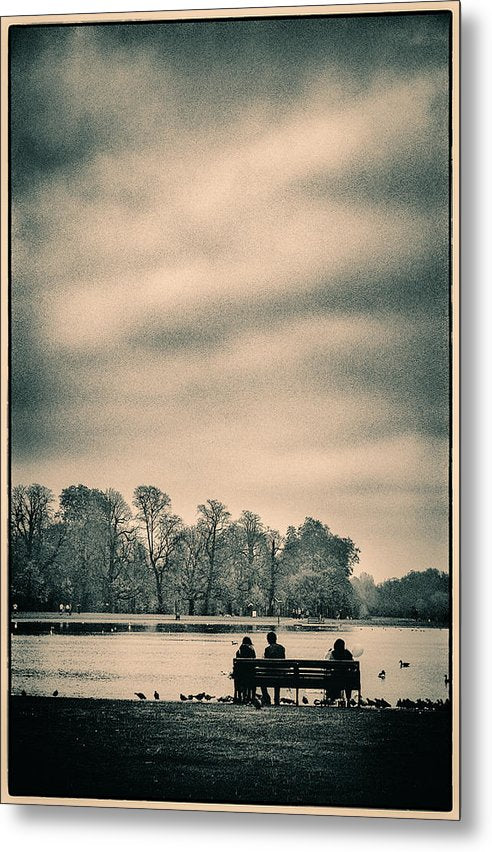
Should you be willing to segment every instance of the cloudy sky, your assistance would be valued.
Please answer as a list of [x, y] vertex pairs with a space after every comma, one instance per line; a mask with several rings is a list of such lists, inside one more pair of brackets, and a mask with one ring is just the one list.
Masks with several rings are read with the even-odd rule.
[[14, 28], [11, 41], [12, 185], [12, 482], [41, 482], [55, 491], [76, 483], [120, 490], [129, 501], [138, 484], [156, 484], [171, 495], [174, 510], [191, 523], [198, 503], [212, 497], [223, 500], [235, 516], [244, 508], [258, 512], [266, 524], [282, 530], [309, 515], [320, 518], [337, 533], [351, 536], [361, 549], [361, 567], [379, 579], [433, 566], [447, 570], [448, 360], [448, 15], [442, 14]]

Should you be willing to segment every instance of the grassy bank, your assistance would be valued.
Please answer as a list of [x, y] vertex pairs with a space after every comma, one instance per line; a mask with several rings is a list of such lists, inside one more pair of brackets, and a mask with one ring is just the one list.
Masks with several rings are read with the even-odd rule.
[[9, 789], [12, 795], [148, 800], [342, 806], [421, 810], [450, 810], [450, 713], [303, 707], [264, 708], [261, 712], [249, 707], [107, 700], [15, 697], [11, 700]]

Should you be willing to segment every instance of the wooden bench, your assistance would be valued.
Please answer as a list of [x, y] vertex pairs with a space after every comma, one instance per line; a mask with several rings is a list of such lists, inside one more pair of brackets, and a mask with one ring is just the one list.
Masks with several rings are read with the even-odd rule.
[[294, 688], [296, 692], [296, 705], [299, 705], [299, 689], [309, 689], [326, 690], [332, 694], [346, 690], [357, 691], [359, 705], [361, 694], [359, 661], [306, 660], [284, 659], [247, 659], [235, 658], [233, 662], [233, 676], [235, 688], [234, 701], [240, 702], [241, 696], [260, 687]]
[[307, 623], [310, 624], [319, 624], [324, 623], [324, 619], [323, 617], [313, 616], [309, 616], [307, 619]]

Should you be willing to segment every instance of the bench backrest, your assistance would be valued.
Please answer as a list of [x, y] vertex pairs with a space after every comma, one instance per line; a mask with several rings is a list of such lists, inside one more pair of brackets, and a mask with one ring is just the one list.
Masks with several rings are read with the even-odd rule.
[[360, 689], [360, 669], [358, 661], [309, 660], [279, 659], [246, 659], [236, 658], [233, 662], [233, 674], [234, 680], [238, 686], [251, 686], [256, 685], [294, 687], [299, 686], [317, 688], [333, 687], [348, 688], [356, 690]]

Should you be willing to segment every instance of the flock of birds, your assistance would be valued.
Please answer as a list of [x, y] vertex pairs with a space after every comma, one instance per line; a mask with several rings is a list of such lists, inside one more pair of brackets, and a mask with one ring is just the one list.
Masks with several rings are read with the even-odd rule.
[[[429, 699], [417, 699], [416, 701], [406, 698], [397, 700], [396, 707], [402, 709], [431, 710], [441, 710], [450, 708], [450, 699], [438, 699], [434, 702]], [[235, 703], [232, 695], [216, 697], [205, 692], [187, 695], [180, 693], [180, 702], [209, 702], [216, 698], [218, 703]], [[374, 707], [380, 709], [385, 709], [393, 706], [383, 698], [367, 699], [360, 699], [359, 706], [364, 707]], [[340, 703], [339, 699], [314, 699], [313, 706], [332, 706]], [[248, 702], [257, 709], [262, 709], [263, 705], [260, 695], [256, 695]], [[286, 697], [281, 697], [280, 704], [286, 705], [296, 705], [296, 700]], [[133, 693], [140, 701], [147, 700], [147, 696], [141, 691]], [[400, 669], [410, 667], [410, 663], [399, 659]], [[387, 677], [384, 669], [377, 674], [382, 681]], [[154, 700], [160, 700], [160, 693], [154, 689], [153, 696]], [[447, 687], [450, 682], [449, 675], [444, 674], [444, 682]], [[301, 700], [304, 705], [309, 704], [309, 700], [305, 694]], [[349, 701], [350, 706], [357, 706], [357, 702], [354, 698]], [[60, 694], [56, 688], [51, 696], [56, 697]], [[27, 697], [26, 690], [21, 690], [21, 697]], [[227, 676], [232, 678], [232, 672]], [[226, 671], [220, 674], [227, 675]]]
[[[429, 699], [417, 699], [416, 701], [406, 698], [397, 700], [396, 707], [401, 709], [424, 710], [446, 710], [450, 708], [450, 699], [438, 699], [434, 702]], [[360, 703], [361, 707], [385, 709], [393, 706], [383, 698], [367, 699], [361, 698]], [[202, 691], [202, 693], [185, 695], [181, 692], [180, 697], [181, 702], [208, 702], [216, 697]], [[345, 703], [338, 699], [314, 699], [313, 706], [321, 707], [328, 706], [334, 706]], [[263, 705], [260, 695], [255, 695], [248, 703], [258, 709], [262, 709]], [[229, 704], [235, 703], [232, 694], [216, 698], [218, 703]], [[287, 697], [280, 697], [280, 705], [296, 705], [295, 700]], [[140, 700], [147, 700], [147, 696], [142, 692], [135, 692], [134, 695]], [[305, 694], [301, 700], [304, 705], [309, 705], [309, 700]], [[153, 696], [155, 700], [160, 700], [160, 694], [155, 689]], [[348, 704], [353, 707], [357, 706], [358, 702], [352, 698]], [[21, 697], [27, 697], [26, 690], [21, 690]], [[59, 696], [58, 690], [54, 690], [53, 697]]]

